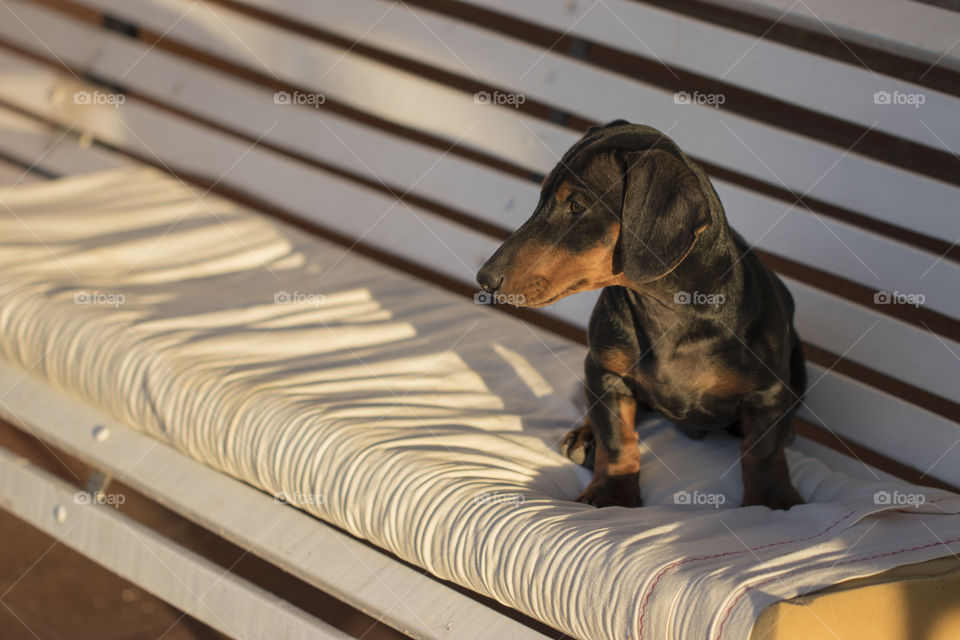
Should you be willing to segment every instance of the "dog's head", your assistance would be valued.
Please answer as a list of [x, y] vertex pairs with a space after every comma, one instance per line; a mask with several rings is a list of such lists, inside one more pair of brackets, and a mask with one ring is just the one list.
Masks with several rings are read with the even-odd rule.
[[690, 254], [700, 234], [712, 223], [711, 203], [717, 200], [704, 174], [687, 160], [671, 140], [652, 128], [617, 121], [602, 127], [591, 128], [564, 156], [543, 182], [539, 203], [530, 219], [508, 238], [478, 272], [477, 281], [485, 291], [512, 296], [524, 306], [542, 307], [571, 294], [613, 285], [638, 287], [668, 275]]

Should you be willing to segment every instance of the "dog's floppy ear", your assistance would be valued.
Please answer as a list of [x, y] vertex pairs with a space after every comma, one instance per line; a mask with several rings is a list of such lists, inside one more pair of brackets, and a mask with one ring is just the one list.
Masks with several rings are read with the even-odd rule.
[[640, 284], [658, 279], [673, 271], [691, 251], [699, 235], [710, 223], [709, 204], [696, 175], [680, 160], [666, 151], [654, 149], [627, 153], [625, 157], [626, 162], [619, 248], [621, 267], [627, 279], [636, 284]]

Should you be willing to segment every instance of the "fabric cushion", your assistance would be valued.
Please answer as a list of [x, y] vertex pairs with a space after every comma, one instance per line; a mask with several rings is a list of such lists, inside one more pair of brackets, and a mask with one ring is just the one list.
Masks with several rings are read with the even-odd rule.
[[692, 442], [656, 415], [641, 419], [643, 508], [594, 508], [574, 502], [590, 473], [559, 456], [554, 445], [585, 413], [580, 382], [584, 348], [209, 194], [204, 195], [159, 172], [137, 168], [15, 188], [4, 195], [0, 226], [0, 357], [169, 444], [197, 460], [274, 494], [437, 575], [494, 598], [578, 638], [744, 638], [766, 605], [838, 582], [945, 555], [960, 538], [960, 498], [946, 492], [845, 475], [797, 451], [788, 451], [794, 485], [809, 503], [784, 512], [741, 507], [737, 441], [723, 434]]

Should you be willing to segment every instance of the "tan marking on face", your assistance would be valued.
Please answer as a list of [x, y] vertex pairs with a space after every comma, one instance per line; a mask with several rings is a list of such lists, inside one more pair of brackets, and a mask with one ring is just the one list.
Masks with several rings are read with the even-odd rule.
[[[505, 274], [503, 292], [522, 295], [525, 299], [522, 306], [543, 307], [571, 294], [624, 283], [622, 273], [614, 272], [613, 247], [599, 246], [577, 254], [546, 244], [530, 244], [516, 254], [509, 272]], [[611, 232], [617, 233], [619, 225], [612, 225]]]
[[572, 185], [567, 181], [563, 181], [559, 186], [556, 191], [555, 196], [557, 203], [563, 203], [568, 199], [572, 192]]

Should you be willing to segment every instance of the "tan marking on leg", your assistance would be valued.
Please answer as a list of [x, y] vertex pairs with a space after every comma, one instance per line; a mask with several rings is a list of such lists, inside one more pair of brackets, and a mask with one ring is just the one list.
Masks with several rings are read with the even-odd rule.
[[625, 398], [620, 401], [618, 409], [619, 425], [618, 424], [621, 447], [617, 452], [609, 452], [598, 438], [596, 455], [595, 474], [606, 476], [630, 474], [639, 472], [640, 466], [640, 457], [637, 445], [639, 439], [635, 429], [636, 405], [632, 399]]
[[615, 349], [607, 349], [597, 354], [597, 360], [603, 368], [622, 377], [627, 376], [636, 363], [623, 350]]

